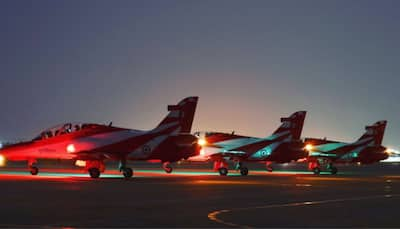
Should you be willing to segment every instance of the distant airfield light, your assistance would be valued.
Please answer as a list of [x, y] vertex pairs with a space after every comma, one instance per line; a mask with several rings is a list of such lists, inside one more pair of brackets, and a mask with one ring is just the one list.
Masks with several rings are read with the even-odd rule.
[[388, 148], [384, 151], [388, 153], [394, 152], [393, 151], [393, 149], [389, 148]]
[[66, 149], [68, 153], [74, 153], [76, 150], [74, 144], [69, 144]]
[[400, 154], [400, 152], [396, 150], [391, 148], [387, 148], [385, 151], [386, 153], [391, 154]]
[[207, 142], [206, 141], [205, 139], [200, 138], [198, 141], [198, 145], [203, 146], [205, 146]]
[[2, 155], [0, 153], [0, 166], [5, 166], [6, 162], [6, 158]]
[[313, 150], [313, 145], [309, 144], [308, 143], [305, 147], [305, 151], [306, 150], [309, 152]]

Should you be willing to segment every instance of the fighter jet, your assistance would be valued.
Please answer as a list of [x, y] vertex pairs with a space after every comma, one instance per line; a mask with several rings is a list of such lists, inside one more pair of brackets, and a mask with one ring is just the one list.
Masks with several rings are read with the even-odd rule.
[[285, 163], [298, 160], [307, 156], [307, 151], [305, 151], [303, 143], [300, 138], [303, 127], [306, 111], [299, 111], [286, 118], [281, 118], [281, 125], [271, 136], [264, 138], [251, 137], [238, 135], [234, 133], [208, 132], [197, 132], [194, 134], [200, 137], [199, 143], [203, 146], [199, 156], [189, 158], [189, 160], [196, 161], [206, 161], [210, 160], [214, 162], [214, 170], [219, 172], [222, 177], [228, 174], [228, 166], [227, 161], [234, 161], [236, 164], [236, 169], [240, 170], [241, 175], [246, 176], [248, 173], [248, 168], [243, 164], [246, 162], [265, 162], [268, 170], [272, 171], [271, 162], [281, 163]]
[[352, 143], [346, 143], [324, 139], [310, 138], [305, 138], [305, 148], [309, 151], [309, 155], [307, 159], [309, 169], [313, 171], [316, 174], [320, 174], [321, 170], [321, 166], [326, 166], [326, 169], [332, 174], [336, 174], [339, 170], [333, 165], [340, 163], [357, 163], [368, 164], [378, 162], [387, 159], [389, 155], [386, 147], [382, 146], [382, 142], [387, 122], [388, 121], [379, 121], [371, 126], [366, 126], [366, 132], [356, 141]]
[[38, 174], [39, 170], [37, 164], [37, 159], [61, 159], [76, 160], [76, 165], [84, 167], [89, 173], [92, 178], [98, 178], [105, 169], [104, 161], [109, 160], [115, 160], [119, 161], [119, 169], [126, 178], [132, 177], [133, 173], [132, 169], [126, 166], [126, 160], [157, 160], [161, 162], [165, 171], [168, 173], [173, 172], [170, 163], [189, 158], [191, 156], [198, 155], [201, 147], [198, 144], [198, 138], [190, 133], [198, 99], [198, 97], [188, 97], [181, 101], [178, 105], [168, 106], [168, 114], [156, 128], [146, 131], [123, 128], [110, 125], [106, 125], [89, 123], [68, 123], [44, 130], [37, 137], [30, 141], [5, 146], [0, 149], [0, 164], [5, 164], [6, 161], [27, 161], [29, 169], [32, 175]]

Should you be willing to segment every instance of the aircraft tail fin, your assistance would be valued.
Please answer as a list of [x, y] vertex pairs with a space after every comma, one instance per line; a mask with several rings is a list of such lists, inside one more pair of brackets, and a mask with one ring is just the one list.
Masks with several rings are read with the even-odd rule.
[[272, 134], [279, 134], [285, 132], [290, 131], [294, 140], [299, 140], [301, 136], [301, 133], [303, 128], [304, 122], [306, 115], [306, 111], [298, 111], [293, 114], [289, 117], [287, 117], [281, 118], [281, 126]]
[[381, 145], [382, 143], [385, 130], [387, 123], [386, 119], [381, 121], [379, 121], [370, 126], [366, 126], [365, 128], [366, 132], [356, 141], [364, 141], [368, 139], [373, 139], [374, 145]]
[[160, 123], [156, 128], [157, 129], [162, 129], [162, 128], [176, 125], [180, 128], [179, 132], [182, 133], [190, 133], [198, 100], [198, 97], [187, 97], [181, 101], [176, 105], [168, 105], [168, 109], [169, 113], [168, 114]]

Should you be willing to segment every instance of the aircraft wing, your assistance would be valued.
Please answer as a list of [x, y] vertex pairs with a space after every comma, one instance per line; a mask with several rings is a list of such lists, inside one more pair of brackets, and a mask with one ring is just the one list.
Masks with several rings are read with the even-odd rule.
[[82, 151], [76, 153], [76, 159], [79, 160], [101, 160], [114, 159], [118, 159], [119, 157], [117, 155], [104, 152], [96, 151]]
[[209, 157], [214, 160], [225, 158], [229, 158], [230, 160], [239, 159], [243, 159], [248, 156], [247, 155], [245, 152], [241, 151], [221, 151], [223, 152], [218, 152], [210, 155]]

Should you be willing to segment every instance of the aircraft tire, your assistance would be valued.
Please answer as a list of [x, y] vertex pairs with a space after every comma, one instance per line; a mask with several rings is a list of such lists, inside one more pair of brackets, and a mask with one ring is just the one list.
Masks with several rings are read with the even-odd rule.
[[228, 172], [228, 169], [224, 167], [222, 167], [218, 169], [220, 176], [227, 176]]
[[336, 175], [338, 171], [337, 167], [331, 167], [330, 172], [332, 175]]
[[100, 177], [100, 170], [97, 168], [91, 168], [88, 170], [90, 177], [95, 179]]
[[33, 166], [31, 167], [30, 168], [30, 173], [33, 175], [37, 175], [39, 173], [39, 169], [37, 167]]
[[122, 172], [124, 177], [128, 179], [132, 177], [133, 175], [133, 170], [131, 168], [127, 167], [128, 168], [124, 168]]
[[169, 174], [170, 173], [172, 173], [173, 169], [171, 165], [167, 164], [169, 165], [164, 166], [164, 168], [165, 172]]
[[247, 167], [241, 167], [240, 170], [240, 174], [243, 176], [247, 176], [249, 171]]
[[321, 171], [319, 167], [316, 167], [312, 169], [312, 170], [315, 175], [319, 175]]

